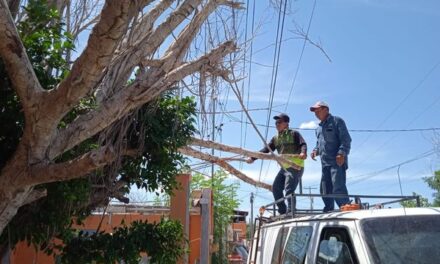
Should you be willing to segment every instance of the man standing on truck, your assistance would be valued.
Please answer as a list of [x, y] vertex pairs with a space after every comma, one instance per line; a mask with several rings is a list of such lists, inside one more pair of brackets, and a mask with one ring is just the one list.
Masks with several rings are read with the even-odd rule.
[[[275, 200], [280, 199], [284, 197], [283, 192], [285, 189], [285, 196], [293, 194], [304, 171], [304, 161], [307, 157], [307, 145], [300, 133], [295, 130], [289, 129], [290, 117], [286, 114], [282, 113], [273, 117], [278, 132], [264, 148], [259, 152], [268, 153], [275, 150], [285, 159], [295, 164], [296, 165], [282, 164], [282, 167], [276, 176], [272, 186], [272, 190]], [[292, 205], [292, 199], [288, 199], [288, 209], [286, 209], [286, 205], [284, 201], [277, 203], [279, 213], [284, 214], [291, 211]], [[247, 160], [247, 163], [252, 163], [257, 159], [252, 157]]]
[[[348, 194], [346, 186], [346, 171], [348, 168], [347, 158], [350, 151], [351, 143], [351, 138], [344, 121], [341, 117], [334, 116], [329, 113], [329, 105], [323, 101], [319, 101], [310, 107], [310, 111], [314, 112], [316, 117], [321, 121], [316, 129], [317, 143], [311, 154], [311, 158], [315, 160], [316, 156], [321, 156], [322, 174], [320, 190], [320, 194]], [[325, 212], [334, 210], [334, 201], [340, 207], [350, 202], [348, 197], [334, 198], [322, 197], [325, 206], [323, 210]]]

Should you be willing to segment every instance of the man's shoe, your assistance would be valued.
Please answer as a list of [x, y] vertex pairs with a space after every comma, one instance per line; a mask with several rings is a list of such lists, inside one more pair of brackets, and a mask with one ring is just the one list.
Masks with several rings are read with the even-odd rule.
[[323, 209], [323, 213], [326, 213], [331, 212], [335, 209], [334, 208], [330, 209], [325, 207]]
[[279, 216], [280, 215], [282, 215], [286, 214], [286, 211], [278, 211]]
[[294, 213], [291, 211], [289, 211], [284, 215], [290, 217], [294, 216]]

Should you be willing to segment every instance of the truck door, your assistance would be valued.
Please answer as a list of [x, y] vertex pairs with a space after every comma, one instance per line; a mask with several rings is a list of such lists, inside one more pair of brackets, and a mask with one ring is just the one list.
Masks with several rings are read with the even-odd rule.
[[303, 264], [305, 260], [307, 252], [310, 252], [309, 248], [310, 242], [313, 232], [313, 227], [310, 225], [299, 226], [301, 225], [294, 225], [291, 229], [287, 239], [286, 245], [283, 252], [282, 264]]

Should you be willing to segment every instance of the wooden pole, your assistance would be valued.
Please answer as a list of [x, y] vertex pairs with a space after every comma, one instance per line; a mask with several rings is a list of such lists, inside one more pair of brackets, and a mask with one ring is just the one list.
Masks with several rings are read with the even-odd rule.
[[209, 236], [210, 238], [211, 211], [210, 213], [211, 207], [211, 189], [202, 189], [202, 199], [200, 200], [202, 217], [201, 218], [201, 245], [200, 252], [201, 256], [200, 263], [206, 264], [210, 263], [210, 241]]

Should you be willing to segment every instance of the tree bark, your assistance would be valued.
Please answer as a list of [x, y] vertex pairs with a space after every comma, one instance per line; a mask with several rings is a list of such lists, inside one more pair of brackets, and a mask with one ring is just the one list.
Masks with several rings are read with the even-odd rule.
[[[25, 121], [24, 131], [17, 148], [0, 173], [0, 234], [20, 207], [45, 195], [44, 190], [34, 189], [36, 185], [57, 181], [62, 181], [82, 177], [95, 170], [113, 162], [121, 153], [116, 153], [110, 145], [100, 146], [95, 150], [61, 163], [56, 163], [56, 158], [112, 125], [116, 121], [130, 114], [133, 110], [154, 99], [188, 76], [203, 70], [213, 75], [225, 73], [221, 65], [224, 57], [237, 49], [232, 41], [226, 41], [206, 54], [192, 61], [184, 61], [190, 45], [208, 16], [221, 5], [237, 8], [240, 4], [225, 0], [184, 0], [175, 11], [169, 9], [172, 0], [161, 0], [149, 15], [143, 16], [144, 7], [154, 1], [107, 0], [99, 16], [99, 20], [94, 26], [85, 49], [74, 63], [68, 75], [54, 90], [44, 90], [37, 79], [16, 28], [8, 6], [13, 0], [0, 0], [0, 56], [5, 64], [9, 78], [19, 98], [23, 110]], [[91, 97], [98, 87], [109, 92], [96, 108], [78, 117], [64, 128], [60, 128], [60, 122], [82, 99]], [[178, 29], [181, 30], [175, 41], [165, 48], [165, 54], [154, 60], [156, 65], [147, 65], [152, 56]], [[131, 84], [127, 84], [128, 78], [133, 74], [135, 67], [142, 67], [142, 71]], [[63, 14], [67, 2], [56, 1]], [[82, 23], [78, 23], [73, 30], [80, 31]], [[158, 23], [157, 19], [165, 17], [169, 13], [162, 23]], [[219, 161], [231, 171], [235, 169]], [[186, 23], [182, 30], [178, 28], [182, 23]], [[135, 21], [136, 17], [142, 17], [141, 21]]]
[[241, 180], [251, 185], [269, 190], [270, 192], [271, 190], [271, 185], [261, 182], [253, 180], [252, 178], [244, 174], [229, 164], [224, 160], [220, 158], [192, 149], [194, 148], [187, 147], [183, 147], [179, 149], [180, 153], [196, 158], [210, 162], [214, 163], [223, 168], [227, 171]]
[[268, 153], [256, 152], [248, 150], [235, 147], [222, 144], [208, 140], [203, 140], [195, 138], [192, 138], [191, 145], [209, 148], [213, 148], [222, 151], [235, 153], [250, 157], [267, 160], [274, 160], [281, 164], [287, 164], [292, 167], [298, 170], [301, 170], [301, 168], [292, 162], [283, 158], [282, 156], [276, 155], [272, 153]]

